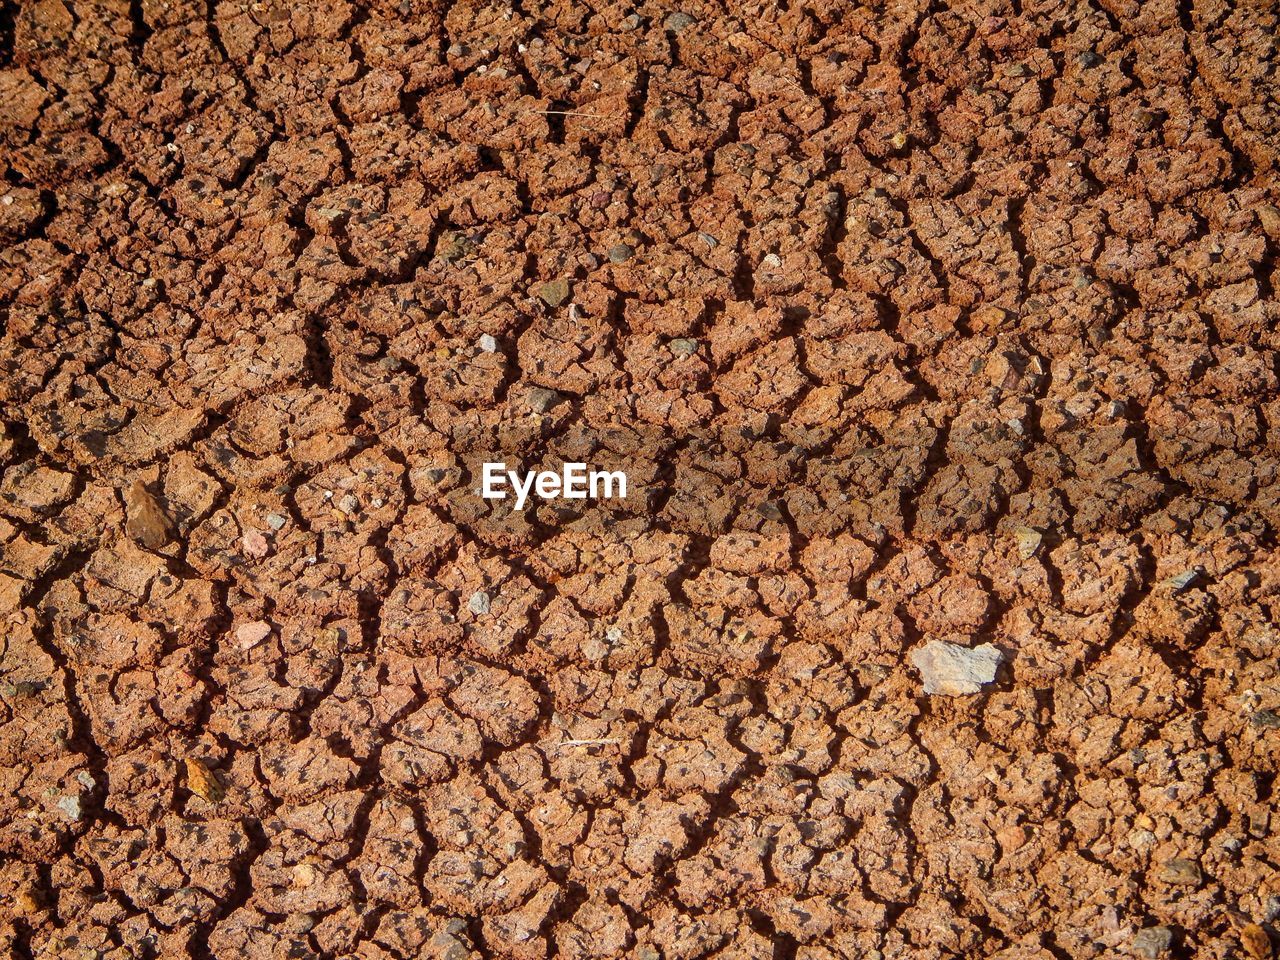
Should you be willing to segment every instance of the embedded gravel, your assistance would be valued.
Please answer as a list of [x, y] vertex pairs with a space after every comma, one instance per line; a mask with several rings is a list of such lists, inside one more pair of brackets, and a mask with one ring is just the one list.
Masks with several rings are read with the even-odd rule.
[[[1280, 552], [1278, 12], [1269, 2], [1094, 0], [745, 4], [109, 0], [5, 2], [0, 23], [0, 950], [24, 958], [570, 958], [823, 960], [1270, 957], [1280, 921]], [[532, 469], [572, 461], [628, 472], [626, 500], [495, 502], [477, 497], [482, 462]]]

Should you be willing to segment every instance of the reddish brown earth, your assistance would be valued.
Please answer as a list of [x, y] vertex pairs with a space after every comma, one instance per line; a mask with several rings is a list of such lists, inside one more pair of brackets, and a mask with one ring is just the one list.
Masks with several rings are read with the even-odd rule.
[[[1263, 0], [1055, 0], [731, 5], [519, 4], [42, 1], [0, 5], [0, 942], [12, 957], [65, 958], [934, 958], [1267, 957], [1280, 920], [1280, 555], [1280, 368], [1277, 12]], [[531, 467], [571, 459], [628, 470], [627, 500], [494, 511], [476, 496], [478, 462], [492, 457]], [[935, 640], [1001, 654], [996, 680], [965, 696], [926, 695], [915, 658]]]

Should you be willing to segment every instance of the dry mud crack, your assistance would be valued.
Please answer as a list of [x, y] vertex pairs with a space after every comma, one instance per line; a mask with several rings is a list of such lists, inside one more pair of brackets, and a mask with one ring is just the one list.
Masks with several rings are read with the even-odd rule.
[[[1269, 2], [1095, 0], [765, 4], [194, 2], [43, 0], [0, 4], [0, 946], [15, 958], [795, 958], [1270, 958], [1280, 916], [1280, 629], [1280, 368], [1277, 11]], [[477, 496], [483, 462], [546, 468], [577, 461], [628, 472], [626, 499], [491, 501]]]

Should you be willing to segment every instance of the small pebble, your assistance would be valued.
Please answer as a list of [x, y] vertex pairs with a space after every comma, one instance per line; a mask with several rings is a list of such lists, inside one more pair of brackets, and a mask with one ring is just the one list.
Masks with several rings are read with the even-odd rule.
[[468, 602], [468, 608], [473, 614], [478, 616], [488, 614], [491, 608], [491, 601], [489, 596], [486, 592], [480, 591], [473, 593]]
[[1280, 729], [1280, 714], [1270, 710], [1258, 710], [1253, 713], [1250, 718], [1250, 722], [1256, 727], [1263, 729]]
[[667, 347], [674, 356], [682, 358], [690, 356], [696, 353], [699, 345], [697, 339], [682, 338], [678, 338], [670, 341]]
[[287, 521], [287, 516], [276, 513], [267, 514], [266, 521], [269, 527], [274, 531], [278, 531], [283, 528]]
[[556, 391], [541, 387], [535, 387], [529, 391], [528, 400], [530, 409], [537, 413], [546, 413], [562, 401], [563, 397]]
[[769, 520], [774, 521], [781, 521], [783, 518], [783, 514], [777, 503], [773, 501], [765, 501], [758, 505], [756, 509], [759, 514]]
[[1159, 873], [1160, 879], [1167, 883], [1188, 886], [1199, 886], [1202, 881], [1202, 875], [1198, 865], [1192, 860], [1180, 858], [1170, 860], [1164, 864]]
[[951, 643], [934, 640], [912, 653], [909, 659], [921, 674], [925, 693], [931, 695], [959, 696], [979, 693], [984, 685], [993, 681], [1004, 654], [989, 642], [970, 648]]
[[338, 501], [338, 508], [344, 513], [350, 515], [356, 513], [359, 507], [359, 503], [356, 497], [351, 494], [346, 494]]
[[1018, 526], [1014, 531], [1019, 557], [1023, 560], [1029, 560], [1038, 552], [1043, 540], [1042, 534], [1033, 528], [1025, 526]]
[[83, 806], [79, 796], [63, 796], [56, 801], [56, 806], [66, 819], [72, 822], [79, 822], [83, 817]]
[[1166, 926], [1154, 926], [1138, 931], [1132, 941], [1132, 950], [1135, 955], [1150, 960], [1157, 960], [1169, 952], [1173, 943], [1173, 930]]
[[193, 757], [189, 757], [184, 760], [188, 789], [196, 796], [208, 803], [215, 804], [221, 801], [225, 795], [225, 788], [218, 777], [203, 760]]
[[497, 352], [497, 341], [492, 335], [484, 334], [479, 337], [478, 343], [479, 349], [483, 352], [491, 354]]
[[1090, 50], [1079, 54], [1078, 61], [1082, 67], [1089, 68], [1099, 65], [1103, 62], [1103, 58], [1094, 51]]
[[1181, 572], [1168, 578], [1165, 582], [1173, 591], [1178, 592], [1183, 590], [1191, 586], [1196, 581], [1200, 574], [1200, 570], [1193, 568]]
[[266, 556], [269, 551], [269, 543], [264, 534], [257, 530], [250, 529], [245, 531], [242, 536], [242, 548], [244, 555], [252, 559], [258, 559]]
[[1280, 239], [1280, 209], [1271, 204], [1263, 204], [1258, 207], [1255, 212], [1261, 227], [1268, 236], [1274, 239]]
[[547, 305], [554, 308], [560, 306], [569, 298], [569, 283], [567, 279], [562, 278], [542, 284], [539, 290], [539, 296]]
[[634, 256], [635, 251], [633, 247], [624, 243], [619, 243], [611, 247], [608, 251], [608, 257], [611, 262], [616, 263], [622, 263]]
[[1142, 130], [1151, 130], [1159, 123], [1159, 115], [1154, 111], [1144, 109], [1136, 111], [1134, 115], [1135, 124]]
[[676, 12], [669, 15], [664, 22], [664, 28], [667, 32], [678, 34], [697, 22], [694, 17], [684, 12]]
[[33, 696], [43, 688], [41, 684], [31, 681], [19, 681], [15, 683], [5, 683], [0, 686], [0, 696], [7, 700], [15, 700]]
[[271, 626], [266, 621], [253, 621], [242, 625], [236, 631], [235, 636], [241, 650], [248, 650], [260, 643], [271, 633]]
[[450, 263], [465, 259], [471, 256], [476, 251], [476, 245], [468, 236], [459, 232], [453, 232], [443, 237], [437, 249], [437, 255], [442, 259]]

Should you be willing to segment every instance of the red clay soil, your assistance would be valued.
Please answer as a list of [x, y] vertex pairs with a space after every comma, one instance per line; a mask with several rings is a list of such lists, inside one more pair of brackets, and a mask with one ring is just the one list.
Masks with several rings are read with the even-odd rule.
[[[1280, 919], [1280, 554], [1278, 13], [1266, 0], [987, 0], [858, 4], [395, 3], [42, 0], [0, 5], [0, 935], [7, 956], [44, 958], [573, 958], [818, 960], [912, 958], [1270, 958]], [[484, 460], [530, 469], [574, 460], [628, 472], [626, 500], [536, 500], [524, 511], [476, 495]]]

